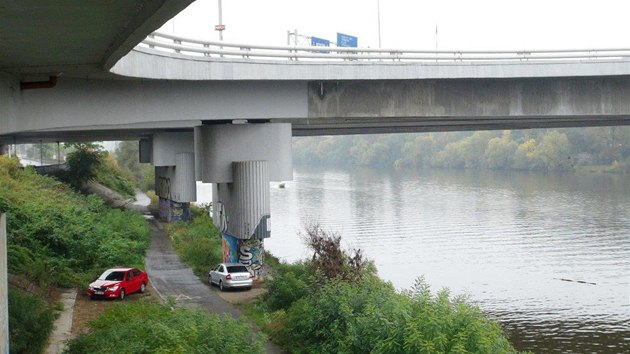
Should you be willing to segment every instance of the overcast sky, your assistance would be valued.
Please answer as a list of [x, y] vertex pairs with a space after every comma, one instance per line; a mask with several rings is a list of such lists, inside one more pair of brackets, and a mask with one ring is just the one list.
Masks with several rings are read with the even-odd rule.
[[[630, 1], [608, 0], [585, 1], [579, 0], [430, 0], [380, 0], [381, 48], [419, 49], [436, 49], [436, 38], [438, 49], [537, 49], [630, 48]], [[300, 34], [319, 37], [335, 41], [337, 32], [358, 36], [359, 47], [378, 47], [378, 0], [325, 0], [311, 1], [289, 0], [222, 0], [223, 9], [224, 41], [236, 43], [285, 45], [287, 41], [287, 30], [297, 30]], [[160, 31], [199, 39], [218, 40], [218, 33], [213, 29], [218, 22], [218, 0], [198, 0], [162, 27]]]

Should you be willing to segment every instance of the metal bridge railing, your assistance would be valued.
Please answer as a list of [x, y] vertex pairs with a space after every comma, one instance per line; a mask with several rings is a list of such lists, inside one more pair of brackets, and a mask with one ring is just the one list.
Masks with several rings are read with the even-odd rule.
[[152, 48], [182, 55], [223, 58], [227, 59], [264, 60], [277, 60], [342, 61], [367, 62], [371, 61], [386, 62], [448, 62], [519, 61], [572, 61], [630, 59], [630, 49], [617, 48], [607, 49], [581, 49], [504, 51], [494, 50], [471, 50], [459, 51], [439, 50], [435, 51], [362, 48], [330, 47], [256, 45], [197, 40], [155, 32], [147, 37], [139, 46]]

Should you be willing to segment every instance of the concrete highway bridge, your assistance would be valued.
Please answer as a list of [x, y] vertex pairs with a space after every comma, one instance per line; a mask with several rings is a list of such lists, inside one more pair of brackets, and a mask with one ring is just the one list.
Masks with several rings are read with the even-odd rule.
[[[463, 130], [630, 125], [630, 48], [601, 49], [496, 51], [421, 51], [386, 49], [270, 46], [204, 41], [161, 34], [153, 32], [193, 0], [118, 0], [83, 3], [24, 1], [0, 4], [0, 145], [40, 142], [139, 139], [142, 162], [150, 162], [156, 167], [156, 188], [167, 219], [196, 198], [195, 180], [214, 183], [214, 221], [222, 229], [231, 260], [239, 260], [240, 253], [259, 250], [269, 233], [269, 182], [292, 179], [291, 136]], [[0, 297], [0, 335], [6, 332], [6, 295]], [[6, 268], [3, 263], [0, 284], [0, 294], [6, 294]], [[0, 260], [6, 260], [4, 239], [0, 244]], [[0, 345], [0, 354], [8, 351]]]

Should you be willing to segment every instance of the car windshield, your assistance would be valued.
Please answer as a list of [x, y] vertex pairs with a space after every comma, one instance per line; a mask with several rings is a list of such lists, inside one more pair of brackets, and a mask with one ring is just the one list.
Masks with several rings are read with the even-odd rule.
[[124, 276], [124, 271], [116, 271], [108, 270], [103, 273], [98, 279], [101, 280], [118, 281], [122, 281]]
[[229, 273], [247, 273], [248, 271], [248, 269], [244, 266], [228, 266], [227, 269]]

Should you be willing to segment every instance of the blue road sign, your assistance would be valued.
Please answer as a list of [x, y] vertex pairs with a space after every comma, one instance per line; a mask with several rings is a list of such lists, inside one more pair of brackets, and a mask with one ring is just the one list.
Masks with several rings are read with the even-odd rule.
[[358, 47], [358, 38], [354, 36], [349, 35], [340, 33], [337, 33], [337, 46], [340, 47]]
[[311, 37], [311, 45], [314, 46], [322, 46], [329, 47], [330, 45], [330, 41], [328, 40], [316, 37]]

